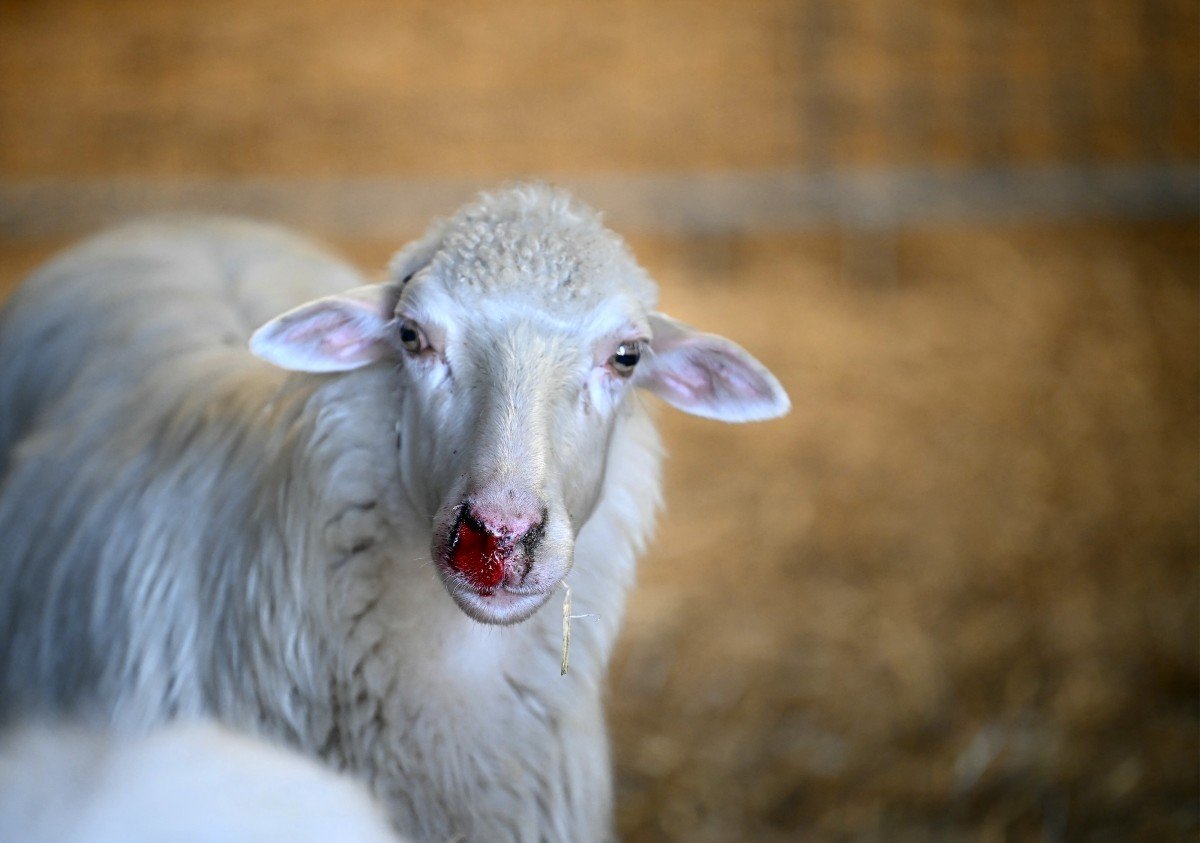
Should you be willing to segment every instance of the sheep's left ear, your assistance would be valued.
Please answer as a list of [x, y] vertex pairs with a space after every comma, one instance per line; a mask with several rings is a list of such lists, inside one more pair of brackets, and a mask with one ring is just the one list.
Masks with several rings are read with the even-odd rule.
[[700, 332], [663, 314], [655, 313], [649, 319], [651, 329], [650, 354], [644, 355], [638, 366], [635, 383], [657, 395], [671, 405], [694, 415], [730, 422], [758, 421], [782, 416], [790, 410], [790, 401], [777, 379], [756, 359], [738, 345], [720, 336]]
[[288, 370], [319, 373], [347, 371], [364, 366], [382, 357], [387, 351], [386, 333], [395, 299], [389, 284], [375, 284], [351, 289], [340, 294], [316, 299], [286, 312], [265, 323], [250, 337], [250, 351], [260, 358]]

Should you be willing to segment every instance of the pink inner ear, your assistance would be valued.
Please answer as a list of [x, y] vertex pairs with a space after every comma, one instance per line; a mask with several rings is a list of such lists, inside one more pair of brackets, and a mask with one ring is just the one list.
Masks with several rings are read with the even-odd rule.
[[295, 317], [286, 324], [279, 337], [280, 340], [291, 345], [310, 345], [322, 342], [325, 336], [347, 320], [343, 315], [327, 311], [319, 313], [306, 313]]
[[372, 340], [363, 337], [361, 330], [353, 330], [348, 325], [344, 324], [327, 333], [322, 340], [322, 349], [325, 353], [344, 361], [348, 361], [361, 358], [366, 350], [373, 344]]
[[698, 343], [695, 347], [680, 346], [675, 352], [678, 356], [679, 363], [656, 373], [664, 386], [694, 401], [735, 400], [772, 400], [771, 387], [752, 370], [726, 357], [722, 349], [713, 349]]
[[715, 393], [718, 387], [717, 379], [713, 375], [713, 373], [727, 384], [724, 391], [744, 397], [767, 401], [772, 400], [774, 394], [770, 384], [747, 365], [734, 365], [724, 358], [719, 357], [708, 361], [711, 371], [705, 371], [710, 392]]
[[657, 377], [667, 389], [688, 397], [692, 400], [701, 400], [706, 396], [711, 396], [716, 390], [710, 373], [685, 353], [680, 355], [686, 360], [686, 364], [670, 370], [665, 370], [657, 373]]
[[372, 345], [374, 339], [364, 335], [362, 322], [349, 313], [335, 310], [327, 310], [322, 312], [307, 314], [285, 328], [280, 338], [283, 343], [296, 347], [308, 348], [321, 357], [347, 362], [360, 359], [364, 351]]

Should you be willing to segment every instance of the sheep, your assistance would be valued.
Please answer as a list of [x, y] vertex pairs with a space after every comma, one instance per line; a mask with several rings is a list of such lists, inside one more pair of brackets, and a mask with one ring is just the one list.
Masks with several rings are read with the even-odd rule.
[[146, 734], [120, 735], [62, 723], [27, 723], [5, 736], [0, 749], [0, 840], [28, 843], [193, 843], [328, 843], [341, 840], [357, 843], [399, 843], [380, 808], [359, 783], [329, 771], [313, 759], [222, 728], [210, 722], [175, 722]]
[[[740, 346], [656, 312], [657, 287], [596, 212], [554, 187], [523, 183], [478, 196], [397, 253], [383, 283], [369, 284], [352, 268], [283, 230], [245, 221], [176, 219], [144, 222], [98, 236], [48, 264], [17, 290], [0, 318], [0, 717], [49, 712], [136, 730], [177, 718], [205, 717], [294, 747], [363, 779], [385, 806], [397, 831], [421, 839], [602, 841], [613, 835], [611, 768], [602, 705], [602, 684], [627, 595], [660, 504], [661, 445], [642, 392], [695, 415], [734, 422], [776, 418], [791, 406], [777, 379]], [[569, 585], [578, 615], [567, 673], [558, 670], [561, 615], [554, 607]]]

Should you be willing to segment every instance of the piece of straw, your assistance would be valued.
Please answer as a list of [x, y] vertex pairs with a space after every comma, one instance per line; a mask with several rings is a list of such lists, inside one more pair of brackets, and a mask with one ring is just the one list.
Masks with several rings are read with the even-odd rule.
[[571, 587], [564, 581], [565, 594], [563, 608], [562, 643], [561, 653], [560, 676], [565, 676], [568, 670], [571, 633]]

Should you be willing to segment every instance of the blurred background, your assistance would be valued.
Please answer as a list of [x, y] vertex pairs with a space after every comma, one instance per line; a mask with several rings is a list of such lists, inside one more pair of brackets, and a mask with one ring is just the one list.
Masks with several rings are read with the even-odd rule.
[[194, 208], [253, 214], [304, 228], [376, 273], [394, 249], [479, 187], [533, 175], [569, 186], [603, 211], [662, 285], [664, 310], [743, 342], [782, 378], [796, 407], [786, 420], [737, 428], [661, 412], [668, 447], [667, 513], [630, 608], [609, 688], [621, 836], [626, 840], [1195, 840], [1200, 823], [1200, 293], [1200, 5], [1194, 0], [910, 0], [661, 0], [645, 2], [214, 0], [151, 4], [129, 0], [1, 0], [0, 5], [0, 296], [52, 251], [97, 227], [137, 213]]

